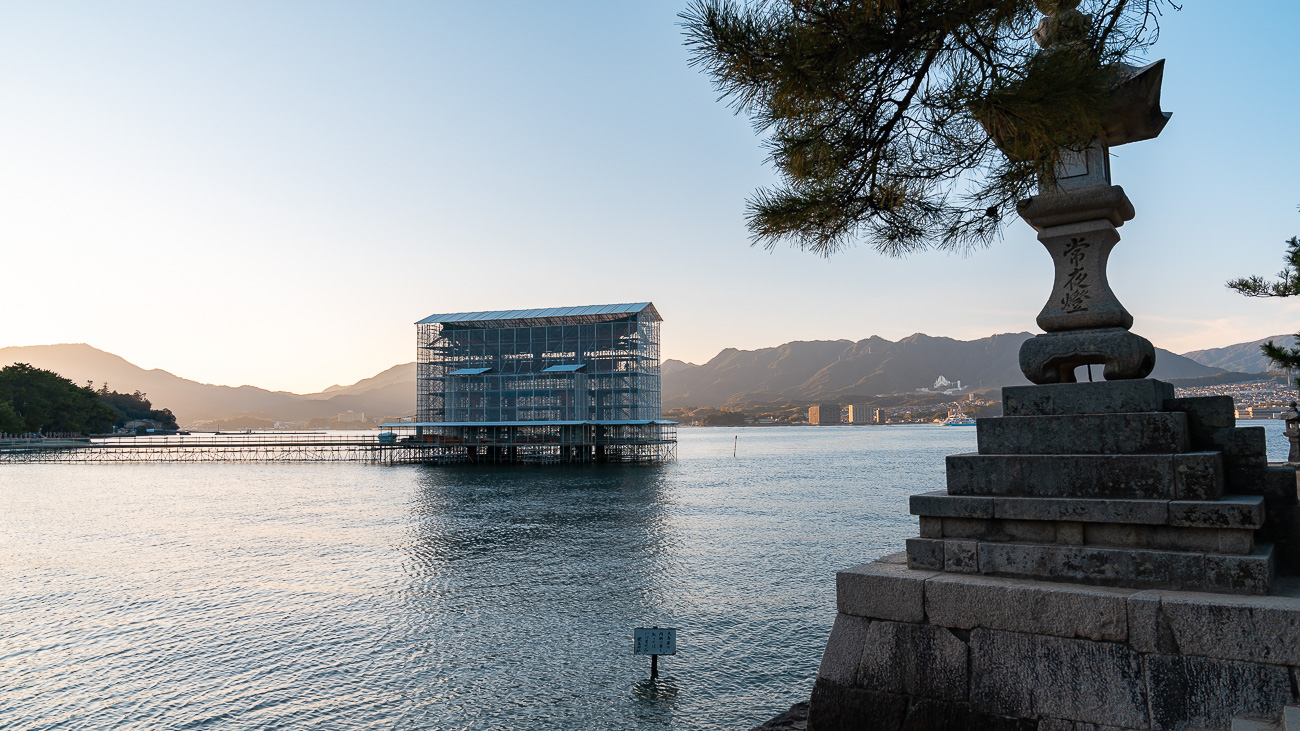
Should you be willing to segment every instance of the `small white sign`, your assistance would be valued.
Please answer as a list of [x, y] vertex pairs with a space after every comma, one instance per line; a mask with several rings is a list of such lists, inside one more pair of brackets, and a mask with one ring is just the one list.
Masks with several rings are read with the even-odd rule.
[[676, 655], [676, 628], [634, 628], [634, 654], [663, 655]]

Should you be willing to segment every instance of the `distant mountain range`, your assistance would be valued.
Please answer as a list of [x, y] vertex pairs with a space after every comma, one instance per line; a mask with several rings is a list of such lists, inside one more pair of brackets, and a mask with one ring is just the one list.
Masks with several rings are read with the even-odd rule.
[[[876, 336], [856, 343], [848, 340], [793, 342], [781, 346], [750, 351], [726, 349], [705, 364], [695, 365], [669, 359], [662, 368], [663, 409], [682, 407], [739, 407], [822, 401], [853, 402], [884, 394], [911, 392], [932, 385], [939, 375], [978, 389], [1028, 383], [1018, 367], [1019, 346], [1032, 334], [1024, 332], [964, 341], [918, 334], [893, 342]], [[1207, 366], [1158, 348], [1154, 377], [1163, 379], [1192, 378], [1223, 373], [1222, 369]]]
[[[1027, 383], [1018, 367], [1018, 350], [1030, 333], [1013, 333], [966, 341], [917, 334], [894, 342], [876, 336], [862, 341], [801, 341], [755, 350], [726, 349], [701, 366], [670, 359], [662, 364], [663, 408], [722, 406], [737, 407], [835, 400], [846, 403], [883, 394], [907, 393], [932, 384], [940, 376], [980, 389]], [[350, 410], [376, 417], [411, 415], [415, 409], [415, 363], [404, 363], [351, 385], [335, 385], [315, 394], [298, 394], [247, 386], [233, 387], [198, 383], [159, 369], [145, 370], [121, 358], [83, 343], [0, 348], [0, 366], [20, 361], [54, 371], [80, 384], [107, 382], [115, 391], [144, 391], [157, 407], [170, 408], [182, 423], [250, 416], [277, 421], [328, 418]], [[1257, 351], [1260, 341], [1178, 355], [1159, 349], [1154, 377], [1165, 379], [1194, 378], [1232, 372], [1265, 372], [1268, 364]], [[1294, 345], [1290, 335], [1271, 338]]]
[[1279, 335], [1251, 342], [1232, 345], [1224, 347], [1195, 351], [1183, 354], [1188, 358], [1207, 366], [1243, 373], [1262, 373], [1270, 370], [1271, 366], [1260, 350], [1260, 346], [1265, 342], [1273, 341], [1284, 347], [1296, 347], [1297, 338], [1293, 335]]
[[414, 414], [415, 386], [415, 363], [399, 365], [350, 386], [334, 386], [318, 394], [297, 394], [248, 386], [233, 387], [198, 383], [159, 369], [145, 370], [117, 356], [84, 344], [49, 345], [0, 348], [0, 366], [21, 362], [53, 371], [81, 385], [93, 380], [96, 387], [106, 382], [111, 389], [124, 392], [139, 390], [147, 394], [155, 407], [171, 409], [182, 424], [246, 415], [274, 420], [304, 420], [317, 417], [326, 418], [351, 410], [379, 417]]

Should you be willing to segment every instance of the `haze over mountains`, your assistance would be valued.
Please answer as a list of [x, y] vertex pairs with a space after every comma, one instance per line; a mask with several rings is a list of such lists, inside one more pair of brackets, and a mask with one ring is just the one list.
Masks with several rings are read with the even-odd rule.
[[[836, 400], [844, 403], [883, 394], [911, 392], [931, 384], [940, 376], [980, 389], [1027, 383], [1018, 367], [1018, 349], [1030, 333], [1013, 333], [966, 341], [916, 334], [895, 342], [876, 337], [858, 341], [800, 341], [749, 351], [726, 349], [702, 365], [667, 359], [662, 365], [663, 408], [744, 406]], [[297, 394], [248, 386], [235, 387], [198, 383], [159, 369], [145, 370], [118, 356], [82, 343], [0, 348], [0, 366], [22, 362], [57, 372], [79, 384], [93, 381], [119, 391], [144, 391], [157, 407], [170, 408], [183, 424], [247, 415], [277, 421], [330, 418], [347, 411], [363, 412], [372, 417], [412, 415], [415, 403], [415, 363], [400, 364], [352, 385], [335, 385], [315, 394]], [[1159, 349], [1154, 377], [1166, 379], [1191, 378], [1233, 372], [1262, 372], [1268, 369], [1256, 341], [1180, 355]], [[1293, 345], [1292, 335], [1272, 338]]]
[[1281, 347], [1295, 348], [1297, 341], [1295, 335], [1278, 335], [1246, 343], [1237, 344], [1224, 347], [1194, 351], [1184, 354], [1189, 358], [1205, 365], [1232, 371], [1246, 373], [1262, 373], [1270, 370], [1270, 364], [1259, 348], [1264, 343], [1273, 341]]
[[198, 383], [159, 369], [145, 370], [118, 356], [84, 344], [49, 345], [0, 348], [0, 366], [21, 362], [56, 372], [83, 386], [92, 380], [96, 388], [106, 382], [111, 389], [124, 392], [139, 390], [146, 393], [156, 407], [170, 408], [182, 424], [241, 415], [259, 416], [273, 420], [300, 420], [331, 417], [350, 410], [381, 416], [406, 415], [414, 412], [414, 363], [399, 365], [350, 386], [335, 386], [319, 394], [296, 394], [247, 386], [234, 387]]
[[[754, 351], [724, 350], [702, 366], [670, 360], [663, 364], [663, 409], [697, 406], [736, 407], [825, 400], [846, 403], [885, 394], [911, 392], [918, 388], [931, 386], [939, 376], [980, 389], [1028, 383], [1018, 367], [1019, 347], [1031, 334], [1024, 332], [964, 341], [918, 334], [893, 342], [875, 336], [855, 343], [847, 340], [799, 342]], [[1207, 376], [1225, 372], [1158, 348], [1154, 377], [1166, 379]]]

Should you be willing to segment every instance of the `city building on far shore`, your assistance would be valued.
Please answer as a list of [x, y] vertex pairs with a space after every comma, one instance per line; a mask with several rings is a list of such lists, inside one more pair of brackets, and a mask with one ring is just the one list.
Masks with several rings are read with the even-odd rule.
[[850, 405], [848, 408], [849, 423], [857, 425], [868, 424], [873, 423], [874, 409], [868, 405]]
[[842, 423], [841, 408], [839, 404], [831, 403], [824, 403], [810, 407], [808, 417], [809, 423], [813, 425], [837, 425]]

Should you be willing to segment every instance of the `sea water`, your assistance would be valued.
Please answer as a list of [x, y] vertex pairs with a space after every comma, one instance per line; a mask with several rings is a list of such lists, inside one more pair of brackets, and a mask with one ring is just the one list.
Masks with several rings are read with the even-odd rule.
[[[371, 729], [744, 729], [808, 696], [835, 612], [834, 571], [900, 550], [917, 525], [906, 509], [908, 495], [943, 487], [943, 456], [974, 449], [973, 427], [919, 426], [681, 429], [678, 462], [662, 466], [514, 467], [386, 467], [346, 464], [0, 465], [0, 727], [8, 729]], [[660, 677], [649, 681], [649, 657], [632, 655], [633, 627], [676, 627], [678, 655], [660, 658]], [[1273, 460], [1286, 456], [1280, 422], [1264, 422]]]

